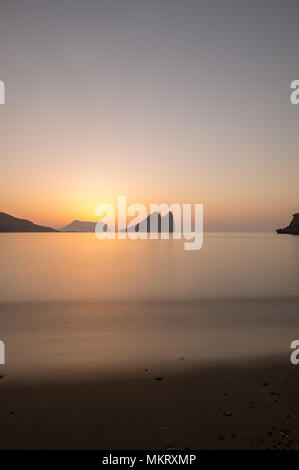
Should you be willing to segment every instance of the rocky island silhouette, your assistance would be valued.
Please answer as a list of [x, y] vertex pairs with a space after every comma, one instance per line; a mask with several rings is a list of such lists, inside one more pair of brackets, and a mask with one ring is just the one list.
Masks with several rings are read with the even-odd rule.
[[[95, 228], [97, 224], [97, 222], [86, 221], [74, 220], [74, 221], [64, 227], [60, 229], [60, 231], [65, 232], [88, 233], [95, 232]], [[99, 221], [98, 224], [102, 224], [103, 229], [103, 233], [104, 232], [110, 231], [109, 227], [105, 224]]]
[[279, 234], [286, 234], [299, 235], [299, 213], [295, 213], [294, 215], [293, 213], [293, 218], [289, 225], [288, 226], [284, 228], [280, 228], [275, 231]]
[[58, 232], [55, 229], [48, 227], [38, 225], [26, 219], [21, 219], [0, 211], [0, 232]]

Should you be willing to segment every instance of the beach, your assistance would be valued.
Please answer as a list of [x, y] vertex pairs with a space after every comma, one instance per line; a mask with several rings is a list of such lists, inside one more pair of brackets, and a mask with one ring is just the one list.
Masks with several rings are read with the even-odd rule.
[[[76, 1], [0, 0], [0, 116], [1, 138], [0, 271], [0, 451], [2, 467], [6, 458], [21, 465], [61, 464], [106, 465], [205, 464], [214, 461], [238, 465], [277, 457], [278, 452], [212, 452], [216, 450], [299, 449], [299, 189], [298, 128], [299, 106], [299, 0], [185, 0], [94, 0]], [[29, 452], [33, 450], [67, 450], [72, 452]], [[191, 451], [158, 453], [148, 450]]]
[[0, 367], [0, 393], [1, 449], [239, 449], [299, 449], [298, 380], [299, 367], [290, 364], [290, 340], [295, 339], [299, 326], [297, 316], [299, 299], [288, 299], [257, 299], [207, 300], [187, 302], [135, 302], [128, 303], [78, 302], [0, 303], [2, 337], [6, 346], [7, 363]]
[[244, 363], [230, 367], [226, 365], [177, 374], [169, 374], [163, 369], [163, 381], [155, 377], [160, 370], [140, 371], [138, 378], [122, 378], [111, 380], [77, 381], [73, 383], [53, 382], [46, 384], [12, 384], [8, 377], [1, 380], [1, 449], [198, 449], [299, 449], [298, 382], [298, 369], [278, 359], [274, 361], [261, 361], [253, 365]]
[[298, 295], [298, 239], [288, 235], [280, 237], [273, 234], [205, 234], [203, 249], [191, 254], [183, 250], [183, 240], [112, 240], [98, 241], [94, 234], [1, 234], [0, 313], [0, 339], [5, 343], [5, 364], [0, 366], [0, 436], [2, 449], [163, 449], [168, 448], [213, 449], [298, 448], [298, 367], [290, 364], [290, 343], [299, 338]]

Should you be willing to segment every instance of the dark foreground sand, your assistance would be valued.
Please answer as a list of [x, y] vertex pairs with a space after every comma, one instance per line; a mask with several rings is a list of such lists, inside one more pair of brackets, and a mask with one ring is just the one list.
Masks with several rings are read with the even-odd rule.
[[[0, 439], [2, 449], [162, 449], [168, 448], [183, 449], [299, 449], [299, 366], [290, 366], [288, 355], [276, 359], [252, 361], [231, 365], [181, 369], [180, 373], [166, 373], [157, 378], [155, 371], [141, 369], [135, 378], [120, 377], [116, 379], [97, 380], [95, 376], [91, 382], [85, 379], [62, 384], [53, 380], [43, 385], [38, 383], [23, 385], [10, 383], [9, 375], [0, 379], [0, 420], [1, 424]], [[184, 363], [188, 358], [177, 358]]]

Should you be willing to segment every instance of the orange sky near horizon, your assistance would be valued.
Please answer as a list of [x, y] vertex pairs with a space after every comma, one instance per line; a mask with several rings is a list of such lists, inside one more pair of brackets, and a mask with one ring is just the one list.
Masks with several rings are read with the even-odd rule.
[[3, 5], [0, 18], [0, 53], [1, 77], [6, 87], [6, 104], [0, 106], [1, 164], [0, 211], [41, 224], [59, 228], [75, 219], [95, 220], [95, 207], [101, 203], [116, 203], [118, 196], [126, 195], [129, 203], [204, 203], [204, 230], [213, 231], [271, 231], [288, 223], [292, 214], [299, 211], [298, 109], [290, 103], [290, 84], [298, 71], [296, 8], [283, 9], [281, 2], [273, 2], [271, 18], [260, 2], [252, 1], [245, 7], [217, 2], [217, 8], [210, 2], [191, 2], [188, 9], [181, 1], [149, 2], [72, 2], [68, 7], [60, 2], [34, 3], [35, 9], [27, 8], [22, 2], [14, 9], [8, 1]]

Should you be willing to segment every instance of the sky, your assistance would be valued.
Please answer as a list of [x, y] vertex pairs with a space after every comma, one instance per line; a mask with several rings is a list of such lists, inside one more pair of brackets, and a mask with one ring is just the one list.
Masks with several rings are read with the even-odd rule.
[[299, 2], [295, 0], [70, 0], [0, 0], [0, 80], [5, 81], [6, 103], [0, 106], [0, 140], [1, 168], [0, 211], [58, 228], [76, 219], [95, 220], [95, 207], [101, 203], [115, 203], [119, 195], [126, 195], [129, 203], [204, 203], [204, 229], [210, 231], [270, 231], [288, 224], [292, 214], [299, 211], [298, 159], [299, 145], [299, 108], [290, 103], [290, 82], [299, 78]]

